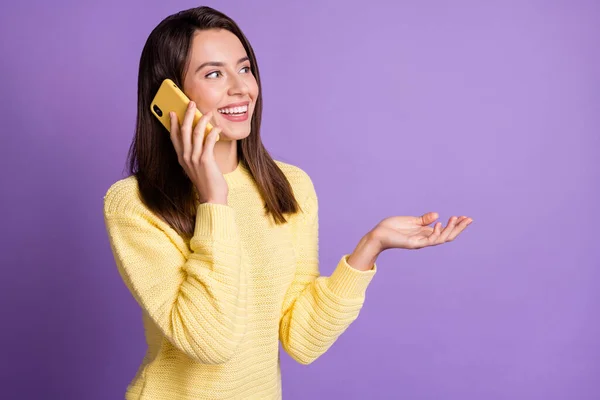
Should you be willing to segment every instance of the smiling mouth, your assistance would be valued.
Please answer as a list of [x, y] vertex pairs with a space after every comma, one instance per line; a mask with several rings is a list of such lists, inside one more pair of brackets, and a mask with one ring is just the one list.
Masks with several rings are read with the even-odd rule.
[[248, 113], [248, 105], [242, 105], [244, 106], [228, 107], [218, 109], [218, 112], [223, 115], [228, 116], [242, 116]]
[[229, 121], [237, 123], [246, 122], [249, 118], [249, 102], [233, 104], [229, 106], [217, 109], [218, 113], [225, 119]]

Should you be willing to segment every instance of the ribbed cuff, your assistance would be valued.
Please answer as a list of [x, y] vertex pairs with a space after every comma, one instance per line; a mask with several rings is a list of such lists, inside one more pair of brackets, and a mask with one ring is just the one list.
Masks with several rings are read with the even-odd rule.
[[327, 284], [327, 285], [331, 291], [340, 297], [345, 298], [353, 298], [364, 297], [367, 288], [373, 277], [377, 271], [376, 263], [371, 270], [363, 271], [354, 268], [349, 265], [347, 261], [349, 254], [342, 257], [336, 268], [329, 278]]
[[194, 237], [205, 237], [223, 239], [230, 239], [238, 237], [238, 231], [235, 219], [235, 212], [233, 208], [227, 205], [211, 203], [203, 203], [198, 205], [197, 212]]

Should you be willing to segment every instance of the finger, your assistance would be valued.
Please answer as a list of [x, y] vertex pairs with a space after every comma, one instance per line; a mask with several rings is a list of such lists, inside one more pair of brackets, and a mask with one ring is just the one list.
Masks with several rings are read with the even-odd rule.
[[447, 240], [450, 241], [454, 240], [467, 226], [471, 224], [472, 220], [472, 219], [465, 217], [464, 218], [461, 222], [457, 224], [450, 234]]
[[202, 154], [205, 140], [205, 133], [208, 122], [213, 115], [212, 111], [211, 111], [201, 117], [194, 129], [192, 143], [193, 149], [192, 156], [192, 160], [196, 161], [199, 160]]
[[216, 142], [219, 135], [222, 130], [222, 128], [217, 126], [212, 129], [208, 135], [206, 139], [206, 142], [204, 148], [203, 156], [213, 160], [214, 157], [214, 147]]
[[434, 226], [433, 231], [429, 237], [428, 238], [429, 245], [432, 245], [437, 244], [436, 242], [439, 237], [439, 236], [441, 233], [441, 228], [442, 224], [439, 222], [437, 222]]
[[178, 156], [181, 156], [181, 144], [179, 124], [178, 118], [175, 112], [169, 112], [170, 120], [170, 137], [174, 147]]
[[453, 230], [456, 225], [457, 221], [456, 217], [452, 216], [449, 220], [447, 225], [439, 236], [438, 241], [440, 244], [446, 242], [447, 239]]
[[418, 217], [416, 217], [416, 223], [419, 225], [424, 226], [429, 225], [436, 220], [439, 216], [436, 212], [430, 212]]
[[194, 101], [190, 101], [186, 110], [183, 121], [180, 128], [181, 134], [182, 149], [182, 153], [184, 160], [189, 161], [191, 157], [192, 149], [192, 124], [195, 113], [196, 106]]

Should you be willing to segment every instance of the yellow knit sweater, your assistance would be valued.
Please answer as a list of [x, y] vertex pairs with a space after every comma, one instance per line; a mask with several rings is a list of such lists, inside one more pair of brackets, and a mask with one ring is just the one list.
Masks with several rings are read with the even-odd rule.
[[304, 212], [288, 217], [288, 223], [278, 226], [265, 214], [262, 199], [248, 170], [240, 163], [234, 171], [224, 175], [229, 187], [228, 205], [198, 204], [194, 236], [188, 242], [141, 203], [136, 178], [128, 177], [111, 186], [104, 199], [104, 216], [112, 251], [124, 282], [141, 308], [148, 350], [136, 374], [127, 388], [126, 399], [164, 400], [233, 399], [280, 399], [282, 393], [279, 360], [279, 343], [298, 363], [309, 364], [324, 353], [357, 317], [363, 304], [367, 287], [376, 272], [376, 265], [370, 271], [358, 271], [347, 264], [347, 254], [342, 257], [330, 277], [320, 276], [318, 264], [318, 207], [317, 198], [311, 178], [297, 166], [276, 161], [288, 179]]

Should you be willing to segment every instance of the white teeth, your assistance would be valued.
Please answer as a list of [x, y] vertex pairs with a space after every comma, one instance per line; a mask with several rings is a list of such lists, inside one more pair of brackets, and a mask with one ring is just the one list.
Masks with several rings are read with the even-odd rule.
[[241, 114], [247, 112], [248, 108], [248, 107], [246, 104], [245, 106], [229, 108], [223, 108], [218, 110], [219, 113], [226, 114]]

